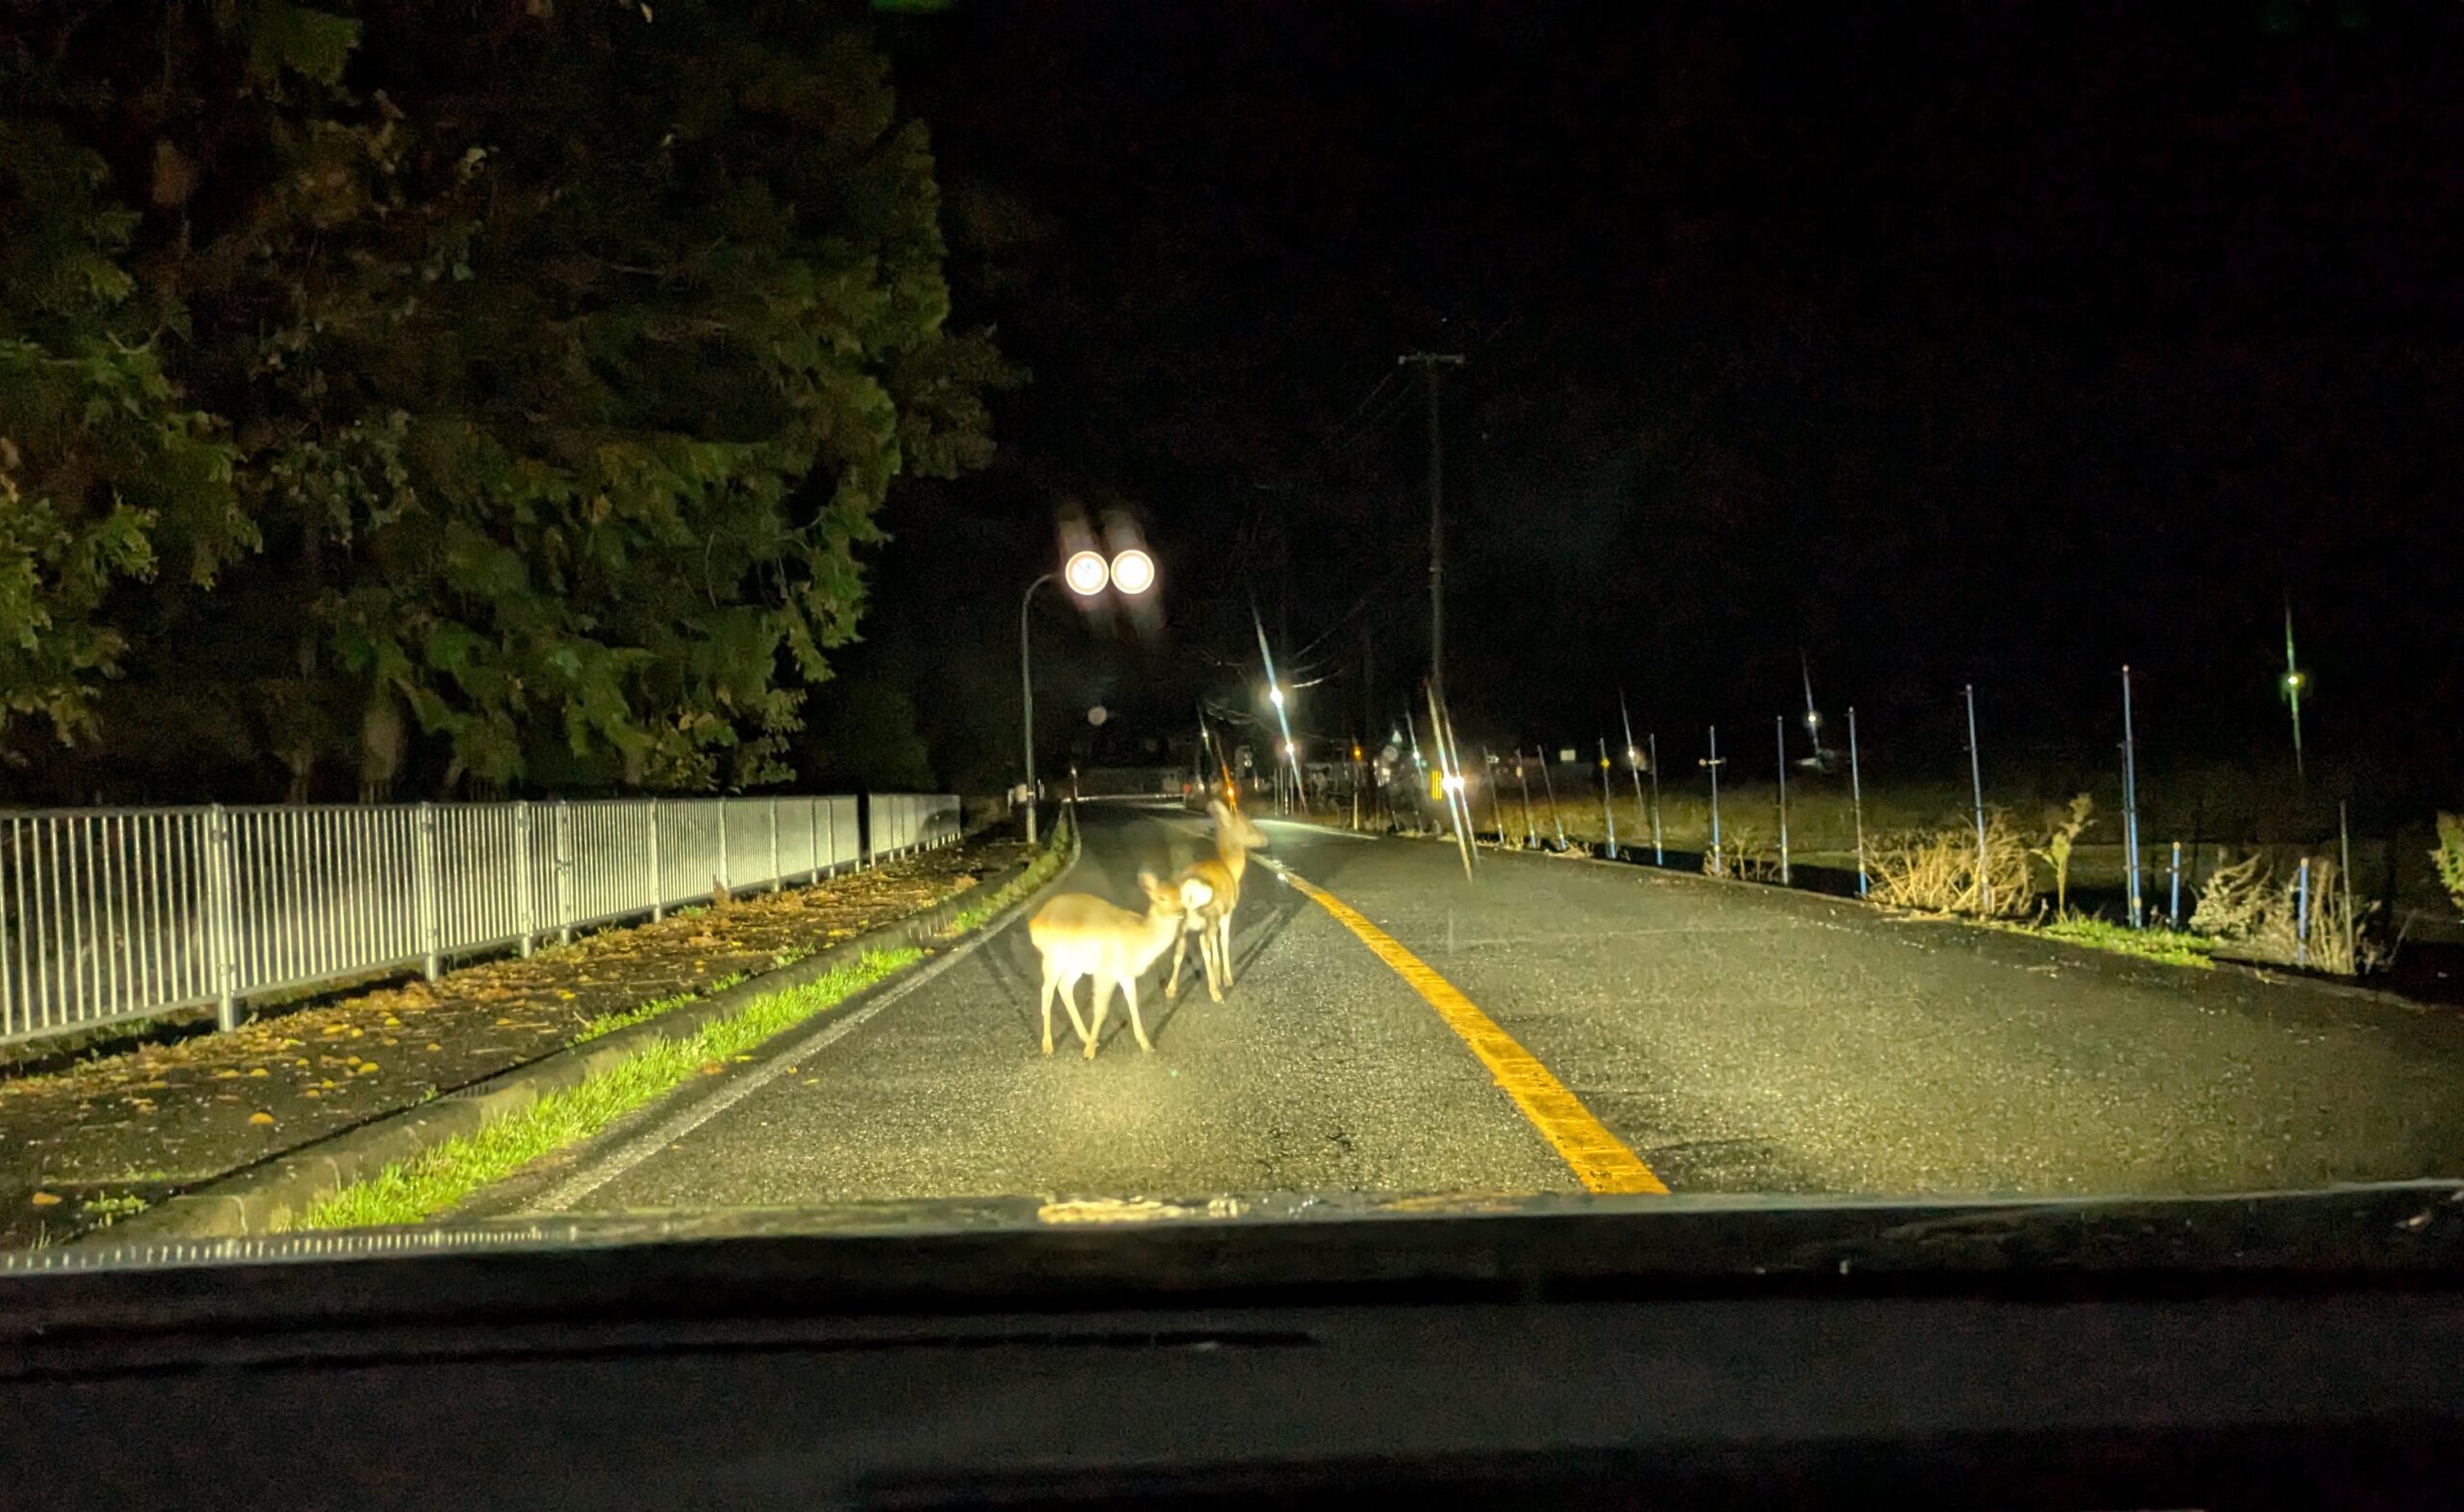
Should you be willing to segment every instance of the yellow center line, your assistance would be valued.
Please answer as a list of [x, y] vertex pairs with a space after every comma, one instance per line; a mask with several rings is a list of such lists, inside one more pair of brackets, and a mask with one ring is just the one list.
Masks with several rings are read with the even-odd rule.
[[1282, 878], [1334, 917], [1414, 988], [1487, 1066], [1495, 1080], [1590, 1192], [1666, 1194], [1669, 1189], [1641, 1158], [1615, 1137], [1552, 1072], [1450, 982], [1346, 903], [1285, 869]]

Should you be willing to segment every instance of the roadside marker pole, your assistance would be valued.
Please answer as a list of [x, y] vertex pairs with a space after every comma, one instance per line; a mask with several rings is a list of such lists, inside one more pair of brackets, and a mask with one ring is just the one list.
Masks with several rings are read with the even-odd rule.
[[1786, 716], [1775, 716], [1778, 756], [1778, 797], [1780, 869], [1780, 881], [1784, 886], [1791, 883], [1786, 778], [1785, 731]]
[[[1620, 690], [1621, 720], [1630, 779], [1634, 787], [1637, 803], [1637, 828], [1642, 824], [1645, 810], [1642, 784], [1640, 752], [1633, 741], [1625, 694]], [[1655, 864], [1658, 862], [1656, 828], [1655, 824]]]
[[1568, 848], [1562, 818], [1553, 791], [1553, 781], [1552, 776], [1547, 749], [1544, 745], [1538, 752], [1544, 782], [1544, 794], [1552, 812], [1560, 851]]
[[2170, 844], [2169, 927], [2178, 930], [2180, 926], [2181, 842], [2176, 838]]
[[1992, 908], [1986, 819], [1982, 801], [1981, 765], [1976, 737], [1973, 688], [1970, 684], [1964, 687], [1971, 768], [1974, 820], [1979, 866], [1977, 881], [1982, 911], [1990, 915]]
[[1655, 857], [1655, 864], [1665, 864], [1662, 844], [1661, 808], [1659, 795], [1659, 765], [1656, 755], [1656, 731], [1647, 735], [1652, 788], [1651, 820]]
[[1529, 801], [1527, 767], [1519, 745], [1515, 752], [1515, 762], [1524, 814], [1527, 826], [1527, 848], [1534, 849], [1539, 848], [1533, 813]]
[[1598, 738], [1599, 764], [1603, 785], [1603, 808], [1607, 859], [1618, 859], [1618, 854], [1612, 806], [1611, 763], [1605, 749], [1604, 735]]
[[2345, 954], [2349, 969], [2357, 976], [2360, 971], [2360, 962], [2356, 951], [2356, 923], [2351, 895], [2351, 870], [2348, 801], [2339, 800], [2340, 880], [2344, 917]]
[[2139, 821], [2136, 800], [2135, 761], [2135, 743], [2130, 668], [2125, 664], [2121, 670], [2123, 730], [2122, 746], [2125, 860], [2128, 883], [2128, 917], [2130, 928], [2143, 928]]
[[2311, 860], [2305, 854], [2300, 859], [2297, 877], [2297, 964], [2307, 966], [2308, 961], [2308, 939], [2310, 916], [2310, 893]]
[[1861, 898], [1866, 896], [1869, 885], [1864, 833], [1861, 815], [1861, 788], [1856, 718], [1856, 712], [1852, 705], [1847, 711], [1852, 784], [1852, 812], [1854, 819], [1857, 849], [1858, 891]]
[[1708, 756], [1700, 762], [1709, 773], [1710, 796], [1710, 874], [1716, 876], [1726, 875], [1721, 854], [1721, 835], [1717, 770], [1722, 761], [1717, 753], [1716, 725], [1708, 727]]

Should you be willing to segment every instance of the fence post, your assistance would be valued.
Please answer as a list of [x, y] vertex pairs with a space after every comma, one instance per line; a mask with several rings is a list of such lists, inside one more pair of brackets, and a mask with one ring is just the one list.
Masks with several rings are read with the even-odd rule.
[[718, 870], [714, 880], [717, 887], [732, 894], [730, 838], [730, 807], [732, 800], [723, 797], [718, 800]]
[[560, 943], [571, 944], [577, 912], [573, 884], [574, 851], [571, 808], [567, 802], [558, 800], [554, 811], [554, 878]]
[[419, 933], [423, 955], [423, 969], [425, 979], [432, 982], [440, 976], [442, 936], [437, 881], [437, 819], [433, 803], [424, 802], [416, 807], [414, 866]]
[[205, 868], [206, 943], [210, 978], [216, 992], [218, 1028], [225, 1033], [238, 1028], [237, 1006], [239, 969], [233, 898], [235, 874], [230, 818], [224, 806], [216, 803], [208, 809], [204, 852]]
[[652, 917], [654, 922], [664, 919], [664, 877], [661, 841], [661, 818], [660, 802], [655, 796], [648, 800], [649, 854], [649, 886]]
[[2181, 922], [2180, 906], [2181, 861], [2182, 845], [2179, 839], [2170, 842], [2170, 856], [2169, 879], [2169, 928], [2179, 930]]
[[779, 827], [778, 801], [775, 796], [766, 800], [768, 809], [770, 859], [769, 864], [770, 885], [773, 893], [780, 891], [783, 885], [779, 849]]
[[516, 887], [518, 892], [518, 922], [521, 933], [520, 955], [526, 959], [533, 955], [535, 921], [531, 847], [532, 841], [531, 807], [527, 800], [515, 802], [514, 809]]

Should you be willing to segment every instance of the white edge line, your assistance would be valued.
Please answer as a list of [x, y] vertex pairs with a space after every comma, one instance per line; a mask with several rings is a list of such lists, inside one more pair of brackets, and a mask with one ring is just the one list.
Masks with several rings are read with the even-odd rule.
[[[975, 951], [1006, 929], [1044, 889], [1039, 887], [968, 939], [847, 1014], [829, 1014], [808, 1031], [766, 1052], [767, 1063], [730, 1081], [727, 1085], [666, 1120], [637, 1134], [560, 1183], [540, 1200], [525, 1205], [524, 1214], [562, 1213], [618, 1176], [679, 1140], [783, 1074], [790, 1064], [823, 1050]], [[1073, 833], [1071, 858], [1054, 877], [1056, 882], [1076, 863], [1078, 845]]]
[[1308, 822], [1261, 817], [1254, 820], [1258, 824], [1317, 835], [1322, 835], [1366, 842], [1384, 838], [1380, 834], [1354, 832]]

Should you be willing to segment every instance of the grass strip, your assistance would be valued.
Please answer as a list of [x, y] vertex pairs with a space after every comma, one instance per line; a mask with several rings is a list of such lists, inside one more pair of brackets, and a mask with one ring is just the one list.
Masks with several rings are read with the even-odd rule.
[[757, 997], [739, 1012], [681, 1038], [654, 1038], [632, 1055], [570, 1089], [548, 1094], [529, 1106], [320, 1198], [287, 1226], [295, 1230], [345, 1228], [421, 1222], [452, 1209], [485, 1187], [543, 1156], [599, 1134], [621, 1117], [696, 1076], [721, 1070], [730, 1057], [741, 1054], [922, 958], [921, 950], [902, 948], [866, 952], [860, 960], [803, 986]]
[[569, 1040], [570, 1045], [584, 1043], [698, 1001], [708, 995], [730, 988], [747, 980], [746, 973], [736, 972], [719, 977], [698, 989], [650, 1001], [633, 1009], [602, 1013], [588, 1020]]
[[2205, 935], [2158, 928], [2135, 930], [2101, 918], [2074, 915], [2044, 924], [2010, 926], [2016, 933], [2028, 934], [2173, 965], [2212, 970], [2218, 941]]
[[1068, 836], [1069, 816], [1065, 809], [1043, 848], [1021, 874], [982, 900], [955, 912], [941, 932], [943, 938], [955, 938], [974, 931], [1049, 881], [1067, 861], [1069, 853]]

